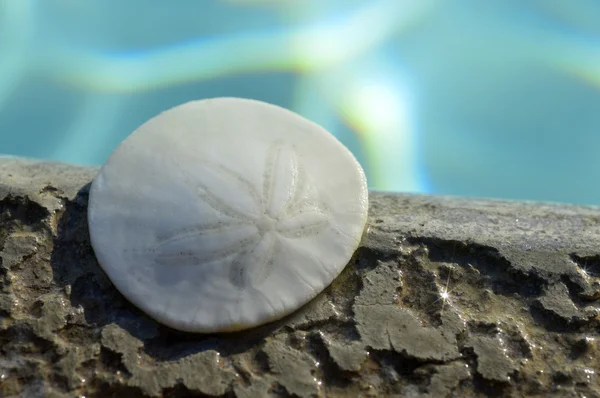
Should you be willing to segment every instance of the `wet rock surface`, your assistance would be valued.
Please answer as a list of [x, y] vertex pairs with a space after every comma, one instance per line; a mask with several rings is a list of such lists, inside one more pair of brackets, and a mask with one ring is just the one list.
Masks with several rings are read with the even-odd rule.
[[600, 397], [600, 311], [600, 208], [406, 195], [371, 194], [370, 230], [352, 262], [327, 290], [298, 312], [276, 323], [236, 334], [204, 335], [177, 332], [154, 322], [123, 298], [98, 265], [89, 242], [86, 215], [88, 186], [96, 169], [0, 158], [0, 397], [122, 397], [193, 396], [197, 397], [432, 396], [524, 396]]

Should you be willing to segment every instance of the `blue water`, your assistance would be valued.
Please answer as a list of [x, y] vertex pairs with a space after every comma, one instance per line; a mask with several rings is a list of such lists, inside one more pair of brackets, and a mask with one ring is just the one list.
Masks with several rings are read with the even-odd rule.
[[507, 0], [491, 2], [476, 0], [225, 0], [184, 1], [112, 0], [0, 0], [0, 153], [92, 165], [102, 164], [119, 142], [143, 122], [163, 110], [190, 100], [223, 95], [254, 98], [287, 107], [325, 126], [356, 154], [366, 171], [371, 189], [568, 202], [600, 205], [600, 2], [596, 0]]

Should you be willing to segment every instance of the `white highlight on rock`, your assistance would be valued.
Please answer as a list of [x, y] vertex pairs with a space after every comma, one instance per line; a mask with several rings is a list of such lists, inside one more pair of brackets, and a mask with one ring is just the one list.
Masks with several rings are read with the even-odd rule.
[[368, 207], [368, 193], [364, 172], [351, 153], [329, 133], [319, 126], [283, 108], [253, 100], [230, 98], [216, 98], [183, 104], [160, 114], [137, 129], [116, 149], [92, 183], [88, 213], [91, 241], [99, 263], [122, 294], [157, 321], [179, 330], [195, 332], [212, 332], [240, 330], [279, 319], [304, 305], [328, 286], [347, 264], [358, 246], [366, 224]]

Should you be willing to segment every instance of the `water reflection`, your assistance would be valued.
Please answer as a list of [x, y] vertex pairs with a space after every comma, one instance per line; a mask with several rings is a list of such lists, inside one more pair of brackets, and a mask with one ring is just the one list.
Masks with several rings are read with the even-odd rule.
[[600, 6], [596, 0], [569, 2], [558, 0], [524, 2], [515, 0], [487, 3], [471, 0], [237, 0], [169, 3], [136, 1], [0, 0], [0, 152], [100, 165], [116, 145], [138, 125], [163, 109], [192, 99], [225, 95], [257, 98], [291, 108], [328, 128], [355, 153], [367, 171], [372, 189], [549, 200], [600, 204], [599, 168], [600, 123]]

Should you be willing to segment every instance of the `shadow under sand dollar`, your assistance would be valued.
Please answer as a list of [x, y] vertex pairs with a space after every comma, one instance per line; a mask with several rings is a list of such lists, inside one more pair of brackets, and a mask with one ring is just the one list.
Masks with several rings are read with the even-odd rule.
[[54, 243], [51, 259], [55, 283], [59, 286], [64, 287], [73, 307], [79, 310], [72, 320], [76, 324], [86, 327], [100, 328], [111, 323], [115, 323], [127, 330], [136, 337], [143, 339], [156, 334], [155, 322], [150, 320], [144, 320], [143, 314], [133, 306], [129, 305], [127, 301], [114, 287], [97, 262], [90, 243], [87, 221], [87, 202], [90, 184], [87, 184], [79, 190], [75, 198], [67, 203], [57, 226], [57, 236]]

